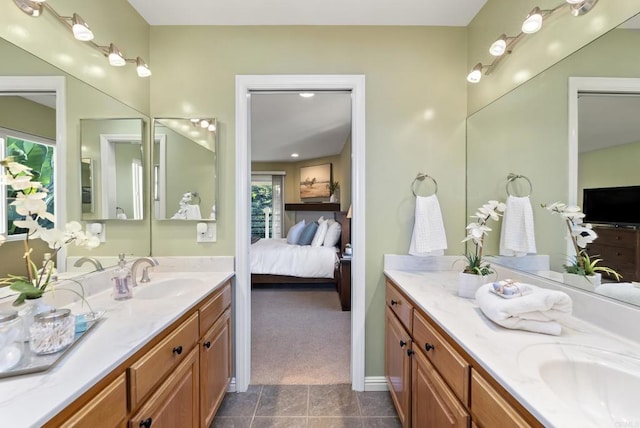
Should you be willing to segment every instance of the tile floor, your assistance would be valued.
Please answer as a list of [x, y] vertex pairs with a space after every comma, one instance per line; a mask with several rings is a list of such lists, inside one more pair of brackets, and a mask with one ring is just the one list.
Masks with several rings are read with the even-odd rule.
[[392, 428], [401, 427], [388, 392], [356, 392], [351, 390], [351, 385], [273, 385], [255, 386], [251, 385], [246, 393], [228, 393], [223, 401], [211, 427], [256, 428], [276, 427], [289, 428]]

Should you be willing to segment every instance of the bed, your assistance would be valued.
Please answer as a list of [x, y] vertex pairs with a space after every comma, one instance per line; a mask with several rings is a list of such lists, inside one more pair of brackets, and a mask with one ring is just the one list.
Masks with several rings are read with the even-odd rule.
[[253, 288], [262, 284], [276, 284], [281, 283], [292, 284], [334, 283], [336, 289], [342, 297], [341, 306], [350, 308], [350, 293], [340, 293], [342, 289], [342, 282], [340, 264], [340, 258], [344, 251], [344, 247], [350, 240], [350, 219], [346, 218], [346, 212], [337, 212], [336, 219], [341, 225], [341, 237], [336, 247], [317, 247], [293, 245], [287, 244], [285, 239], [261, 239], [251, 244], [251, 283]]

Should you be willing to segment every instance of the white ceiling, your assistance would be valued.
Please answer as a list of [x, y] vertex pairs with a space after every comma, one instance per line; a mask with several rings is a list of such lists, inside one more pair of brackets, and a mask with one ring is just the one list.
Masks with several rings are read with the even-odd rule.
[[[340, 153], [350, 134], [351, 128], [351, 93], [328, 93], [316, 92], [312, 98], [303, 98], [296, 92], [291, 93], [252, 93], [251, 98], [251, 157], [253, 161], [297, 161], [334, 155]], [[298, 158], [290, 157], [293, 152], [300, 154]]]
[[412, 25], [445, 26], [466, 26], [488, 0], [325, 0], [321, 1], [305, 0], [237, 0], [233, 1], [211, 0], [127, 0], [150, 25]]

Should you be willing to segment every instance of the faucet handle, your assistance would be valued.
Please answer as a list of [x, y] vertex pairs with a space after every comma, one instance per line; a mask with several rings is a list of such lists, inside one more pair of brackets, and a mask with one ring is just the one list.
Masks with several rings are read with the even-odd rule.
[[150, 282], [150, 278], [148, 272], [149, 267], [151, 267], [152, 266], [147, 266], [143, 268], [143, 272], [141, 278], [139, 282], [142, 283], [146, 283]]

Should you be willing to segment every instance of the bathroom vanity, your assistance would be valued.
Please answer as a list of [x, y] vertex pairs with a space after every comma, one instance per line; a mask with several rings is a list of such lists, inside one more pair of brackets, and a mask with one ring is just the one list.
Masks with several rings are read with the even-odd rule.
[[[0, 384], [2, 424], [11, 427], [34, 426], [172, 426], [209, 427], [228, 387], [232, 374], [231, 301], [233, 272], [152, 272], [151, 282], [134, 288], [134, 299], [117, 302], [111, 299], [108, 291], [99, 292], [87, 299], [95, 310], [105, 310], [105, 314], [91, 331], [50, 370], [46, 372], [3, 379]], [[82, 312], [80, 302], [69, 305], [74, 313]]]
[[418, 270], [389, 268], [385, 262], [386, 292], [385, 376], [403, 427], [493, 427], [498, 426], [531, 427], [551, 426], [564, 427], [614, 427], [623, 422], [638, 423], [640, 415], [633, 403], [623, 397], [640, 384], [640, 345], [575, 317], [565, 322], [560, 337], [502, 328], [484, 316], [473, 299], [457, 297], [459, 271], [450, 271], [451, 263], [442, 263], [444, 269]]

